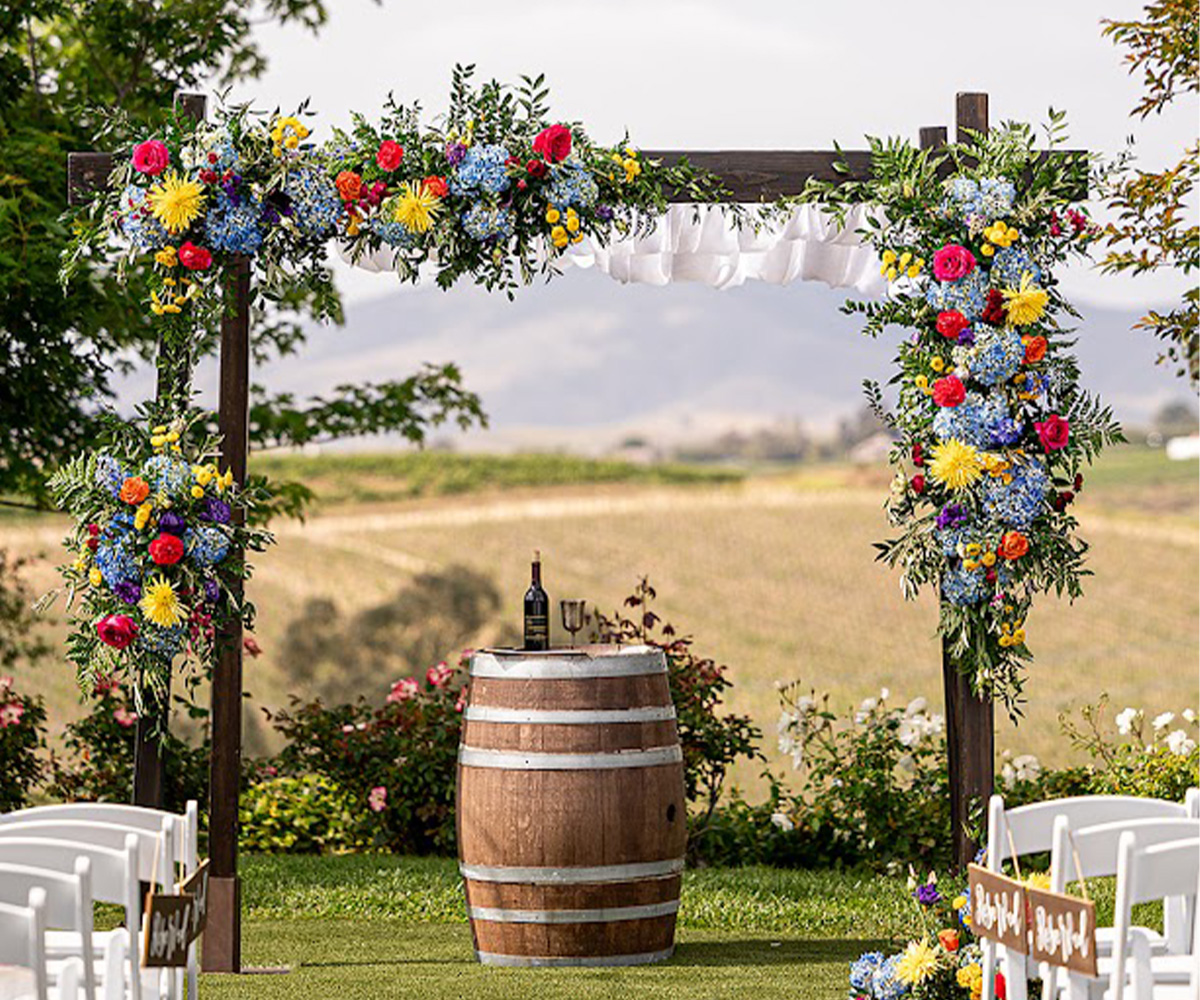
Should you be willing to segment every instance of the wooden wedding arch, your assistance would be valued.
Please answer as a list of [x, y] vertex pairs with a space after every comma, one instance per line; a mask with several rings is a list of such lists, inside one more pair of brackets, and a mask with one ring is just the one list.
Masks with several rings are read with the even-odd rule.
[[[238, 872], [238, 814], [242, 740], [241, 724], [243, 653], [241, 620], [236, 618], [223, 634], [211, 689], [211, 767], [209, 833], [210, 874], [209, 911], [202, 958], [204, 971], [242, 973], [240, 883]], [[673, 164], [685, 156], [693, 165], [717, 175], [733, 201], [753, 203], [801, 193], [809, 178], [838, 183], [869, 178], [871, 167], [870, 151], [730, 150], [726, 151], [646, 150], [645, 156]], [[971, 861], [977, 849], [970, 835], [973, 804], [985, 802], [994, 786], [994, 714], [992, 700], [977, 697], [944, 644], [942, 657], [953, 835], [953, 857], [961, 868]], [[245, 481], [248, 452], [251, 260], [239, 255], [223, 274], [225, 307], [220, 340], [218, 413], [224, 460], [239, 484]], [[133, 802], [159, 808], [163, 801], [162, 759], [153, 734], [158, 721], [149, 713], [138, 720]], [[114, 162], [111, 153], [80, 152], [68, 154], [68, 193], [70, 204], [82, 204], [106, 184]], [[988, 128], [988, 94], [962, 91], [956, 95], [956, 138], [959, 143]], [[200, 121], [205, 115], [205, 96], [180, 93], [175, 100], [180, 111]], [[921, 127], [919, 137], [921, 148], [935, 148], [948, 142], [946, 126]], [[670, 200], [686, 202], [681, 193]], [[1078, 157], [1078, 150], [1059, 154]], [[166, 703], [159, 707], [165, 720]]]

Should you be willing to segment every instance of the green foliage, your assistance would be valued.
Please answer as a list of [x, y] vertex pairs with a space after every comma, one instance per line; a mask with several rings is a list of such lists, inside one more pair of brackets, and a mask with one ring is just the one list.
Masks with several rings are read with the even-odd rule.
[[357, 846], [358, 817], [351, 797], [330, 779], [319, 775], [307, 774], [296, 777], [276, 776], [251, 784], [242, 794], [239, 806], [239, 844], [244, 851], [263, 853], [317, 854], [352, 849]]
[[[1129, 157], [1119, 159], [1101, 184], [1100, 193], [1117, 219], [1105, 226], [1101, 239], [1108, 252], [1099, 264], [1106, 273], [1146, 274], [1167, 267], [1188, 276], [1200, 266], [1200, 226], [1196, 225], [1192, 194], [1200, 171], [1200, 143], [1193, 143], [1176, 163], [1155, 172], [1132, 168]], [[1195, 0], [1158, 0], [1145, 5], [1143, 20], [1105, 20], [1103, 34], [1127, 50], [1123, 58], [1131, 74], [1141, 73], [1144, 94], [1130, 114], [1143, 118], [1160, 113], [1177, 98], [1200, 91], [1200, 4]], [[1164, 313], [1151, 309], [1135, 324], [1166, 343], [1161, 361], [1177, 364], [1179, 375], [1189, 377], [1193, 386], [1200, 384], [1200, 291], [1192, 281], [1177, 307]]]
[[46, 714], [43, 701], [40, 697], [22, 695], [15, 690], [11, 677], [3, 676], [0, 680], [0, 813], [14, 811], [30, 804], [30, 793], [42, 776], [43, 764], [40, 753], [45, 747]]

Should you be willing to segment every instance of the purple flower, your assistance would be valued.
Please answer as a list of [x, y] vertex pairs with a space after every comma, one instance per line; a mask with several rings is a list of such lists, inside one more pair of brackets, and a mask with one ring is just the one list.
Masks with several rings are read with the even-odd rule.
[[598, 204], [595, 208], [595, 214], [598, 219], [605, 222], [611, 221], [614, 215], [612, 207], [606, 204]]
[[944, 530], [958, 526], [965, 522], [968, 516], [964, 506], [956, 503], [951, 503], [944, 506], [937, 516], [936, 522], [938, 529]]
[[1008, 446], [1016, 443], [1022, 435], [1024, 427], [1010, 418], [1003, 418], [991, 427], [989, 433], [990, 442], [994, 446]]
[[973, 346], [975, 343], [975, 335], [973, 329], [969, 327], [961, 331], [958, 336], [957, 344], [964, 346]]
[[457, 166], [465, 157], [467, 152], [467, 148], [464, 144], [456, 142], [451, 142], [446, 145], [445, 150], [445, 155], [448, 162], [453, 166]]
[[182, 535], [186, 528], [186, 521], [181, 515], [173, 511], [167, 510], [160, 515], [158, 525], [160, 532], [166, 533], [178, 536]]
[[914, 896], [920, 905], [930, 906], [940, 901], [942, 897], [938, 891], [936, 885], [927, 883], [917, 887]]
[[203, 587], [206, 601], [211, 604], [215, 604], [218, 600], [220, 596], [220, 587], [216, 580], [210, 578], [204, 580]]
[[120, 580], [112, 587], [114, 594], [127, 604], [134, 604], [141, 598], [141, 588], [139, 584], [132, 580]]
[[228, 524], [231, 519], [231, 507], [224, 501], [210, 497], [205, 500], [203, 509], [200, 515], [201, 519], [221, 524]]

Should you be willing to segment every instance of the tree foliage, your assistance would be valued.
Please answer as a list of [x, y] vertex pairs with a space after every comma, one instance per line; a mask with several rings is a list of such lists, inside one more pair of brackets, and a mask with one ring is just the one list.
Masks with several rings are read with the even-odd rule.
[[[1109, 251], [1099, 265], [1107, 273], [1144, 274], [1168, 267], [1188, 276], [1200, 266], [1200, 227], [1196, 226], [1194, 206], [1188, 207], [1200, 170], [1200, 143], [1193, 143], [1176, 163], [1154, 172], [1134, 169], [1128, 163], [1103, 186], [1102, 193], [1116, 218], [1103, 230], [1102, 241]], [[1130, 114], [1143, 118], [1160, 113], [1176, 99], [1200, 91], [1200, 0], [1159, 0], [1145, 7], [1143, 20], [1104, 20], [1103, 34], [1127, 50], [1123, 58], [1131, 74], [1141, 74], [1144, 94]], [[1160, 361], [1177, 364], [1179, 376], [1187, 375], [1195, 386], [1200, 380], [1200, 291], [1193, 281], [1177, 307], [1165, 312], [1150, 310], [1134, 325], [1166, 342]]]

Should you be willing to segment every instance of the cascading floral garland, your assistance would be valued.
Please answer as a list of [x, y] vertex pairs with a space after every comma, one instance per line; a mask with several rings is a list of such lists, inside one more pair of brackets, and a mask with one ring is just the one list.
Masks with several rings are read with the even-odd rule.
[[[940, 593], [939, 630], [956, 662], [978, 693], [994, 696], [1018, 713], [1024, 661], [1031, 659], [1025, 625], [1035, 594], [1051, 591], [1079, 597], [1086, 543], [1076, 537], [1077, 523], [1069, 509], [1085, 482], [1081, 470], [1103, 446], [1122, 439], [1110, 412], [1079, 387], [1079, 371], [1061, 315], [1076, 315], [1057, 288], [1053, 269], [1072, 255], [1085, 253], [1094, 226], [1074, 203], [1087, 169], [1064, 155], [1039, 155], [1029, 126], [1009, 125], [965, 143], [929, 152], [901, 142], [873, 143], [873, 178], [837, 187], [813, 183], [805, 196], [842, 214], [850, 204], [869, 203], [877, 209], [864, 235], [879, 253], [890, 291], [885, 302], [847, 302], [845, 311], [866, 316], [871, 336], [892, 324], [912, 330], [896, 356], [898, 401], [889, 412], [879, 385], [865, 383], [871, 406], [897, 439], [890, 458], [897, 471], [887, 503], [889, 519], [903, 533], [877, 545], [880, 559], [902, 569], [902, 589], [910, 599], [927, 582]], [[1063, 142], [1062, 116], [1053, 115], [1048, 133], [1052, 150]]]

